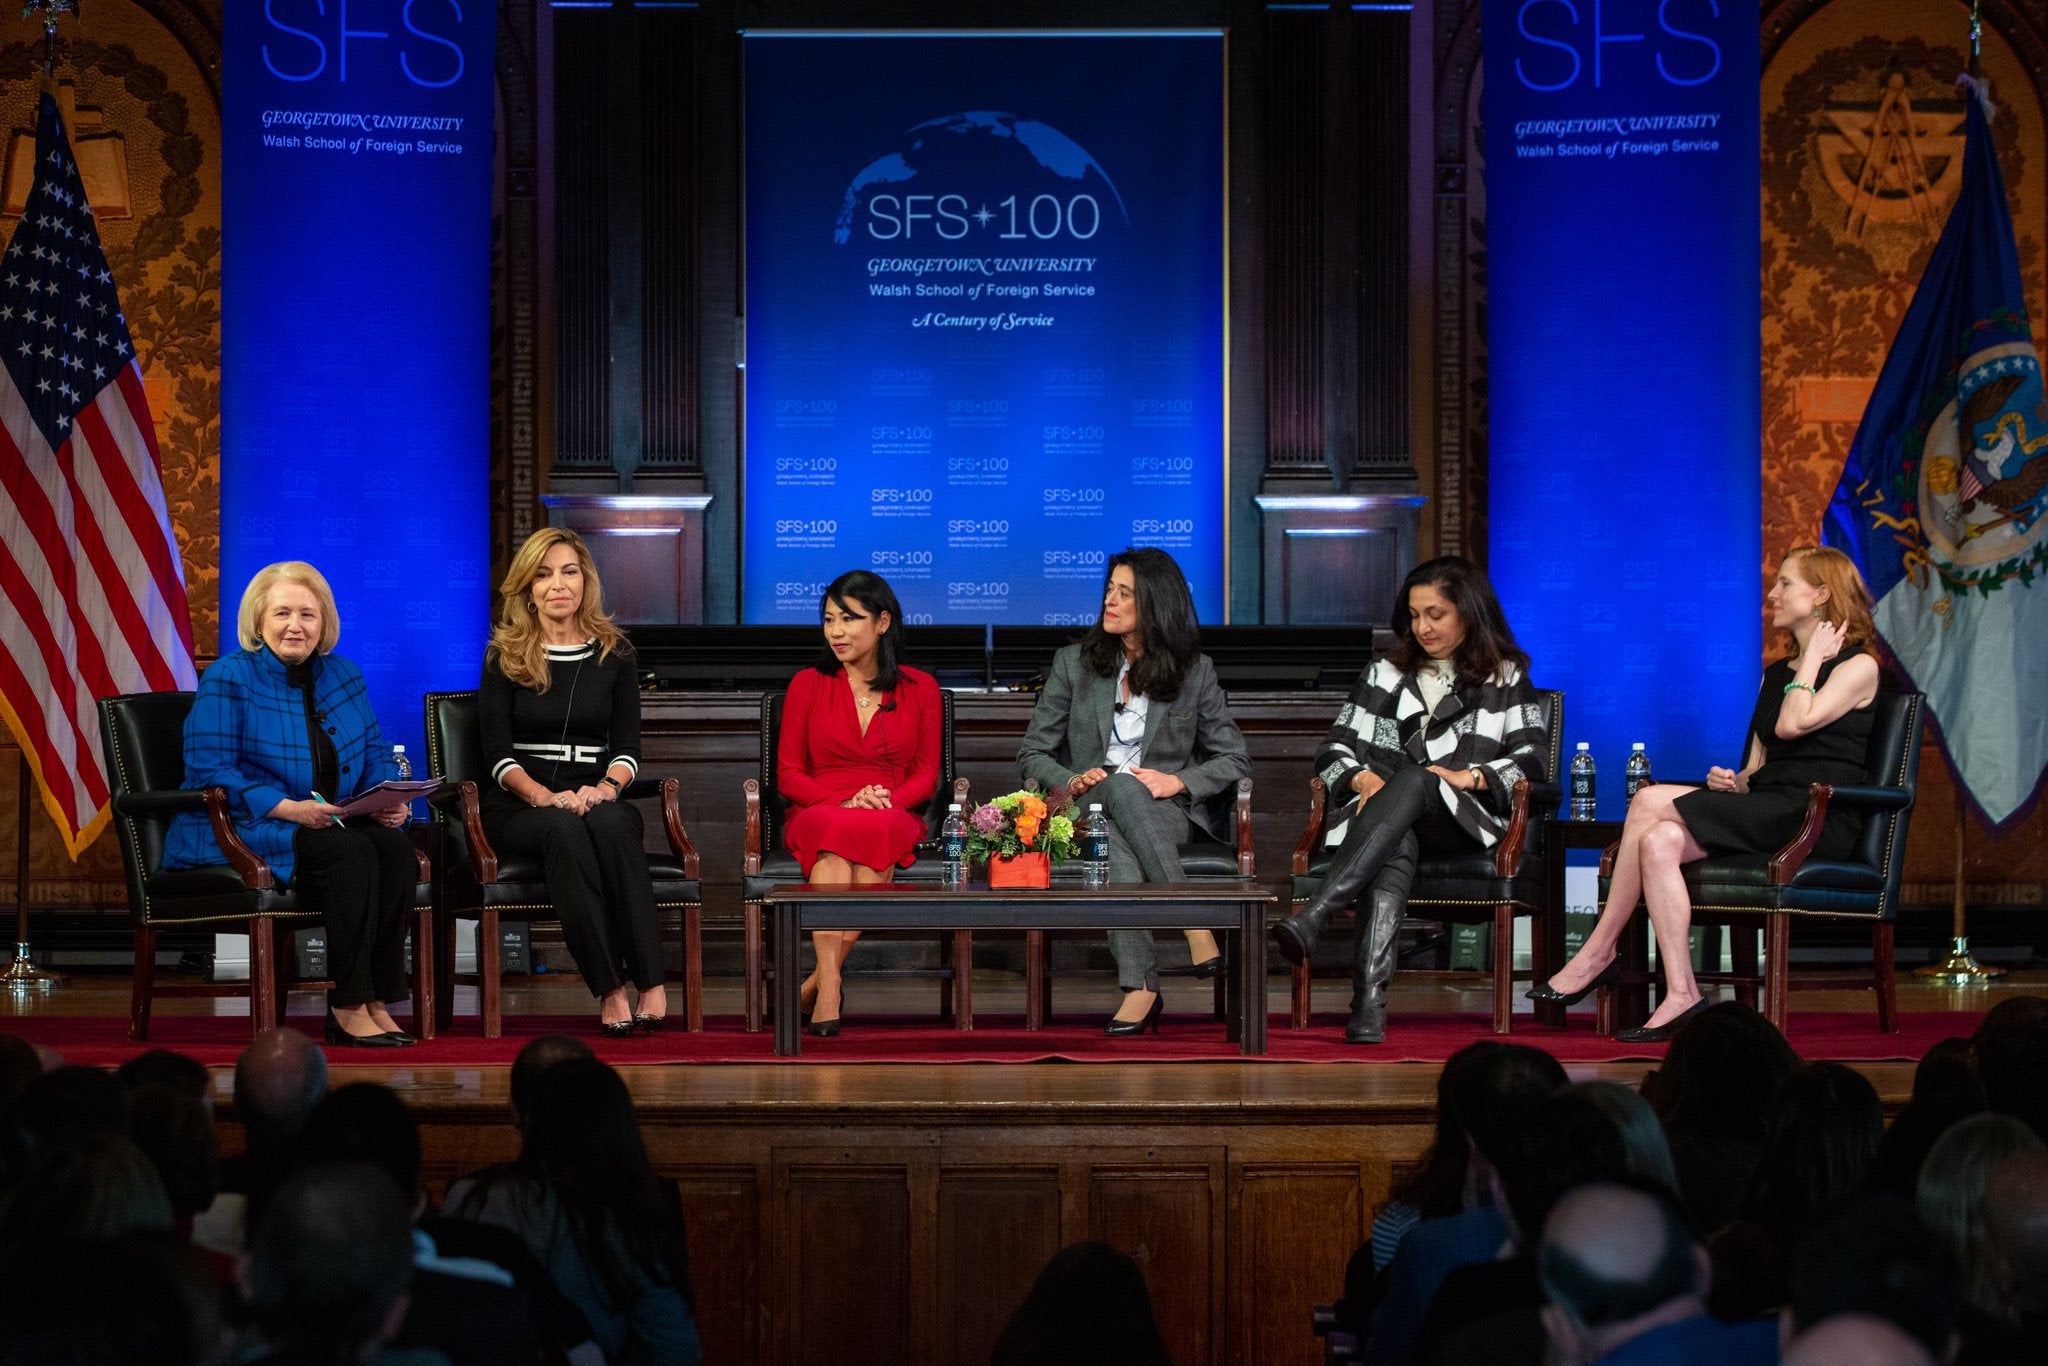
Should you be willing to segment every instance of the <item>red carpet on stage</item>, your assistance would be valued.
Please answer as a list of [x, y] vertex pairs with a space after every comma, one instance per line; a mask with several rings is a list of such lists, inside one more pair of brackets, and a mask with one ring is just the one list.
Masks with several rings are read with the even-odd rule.
[[[1042, 1031], [1026, 1032], [1018, 1016], [981, 1016], [971, 1033], [947, 1029], [928, 1017], [852, 1017], [837, 1039], [805, 1038], [800, 1059], [775, 1058], [772, 1033], [747, 1034], [736, 1017], [713, 1017], [700, 1035], [673, 1031], [627, 1041], [606, 1041], [584, 1016], [505, 1016], [505, 1037], [485, 1041], [474, 1018], [459, 1018], [450, 1033], [410, 1050], [331, 1049], [330, 1060], [337, 1065], [506, 1066], [532, 1037], [555, 1032], [584, 1036], [600, 1056], [616, 1064], [729, 1063], [1012, 1063], [1056, 1060], [1091, 1063], [1167, 1062], [1441, 1063], [1460, 1047], [1492, 1035], [1485, 1014], [1395, 1015], [1382, 1047], [1351, 1047], [1341, 1041], [1342, 1015], [1320, 1016], [1304, 1033], [1285, 1028], [1285, 1016], [1272, 1017], [1266, 1059], [1242, 1059], [1219, 1022], [1194, 1015], [1167, 1016], [1159, 1036], [1113, 1040], [1101, 1034], [1099, 1018], [1061, 1017]], [[3, 1031], [58, 1049], [70, 1063], [115, 1065], [147, 1047], [174, 1049], [209, 1065], [231, 1064], [248, 1038], [245, 1018], [158, 1016], [148, 1046], [128, 1043], [124, 1017], [25, 1017], [7, 1021]], [[1971, 1012], [1905, 1012], [1899, 1034], [1879, 1034], [1872, 1011], [1793, 1013], [1788, 1040], [1804, 1058], [1846, 1061], [1917, 1060], [1938, 1040], [1972, 1033], [1980, 1016]], [[1575, 1017], [1563, 1031], [1519, 1024], [1511, 1040], [1544, 1048], [1568, 1064], [1660, 1058], [1665, 1045], [1621, 1045], [1593, 1033], [1591, 1015]], [[317, 1036], [320, 1016], [294, 1017], [289, 1023]]]

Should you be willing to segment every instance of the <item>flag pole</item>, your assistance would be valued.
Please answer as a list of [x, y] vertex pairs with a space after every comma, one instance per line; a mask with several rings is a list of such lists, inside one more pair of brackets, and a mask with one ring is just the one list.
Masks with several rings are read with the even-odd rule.
[[[1954, 821], [1955, 856], [1953, 877], [1952, 942], [1949, 954], [1943, 961], [1914, 970], [1914, 976], [1958, 988], [1986, 986], [1991, 980], [2005, 975], [2005, 970], [1980, 964], [1971, 953], [1967, 936], [1964, 851], [1968, 822], [1966, 804], [1958, 773]], [[1969, 74], [1973, 80], [1980, 79], [1981, 39], [1981, 0], [1972, 0], [1969, 35], [1970, 39]]]
[[[62, 980], [61, 976], [35, 967], [29, 928], [30, 890], [30, 810], [34, 783], [25, 747], [19, 760], [19, 794], [17, 828], [15, 957], [0, 973], [0, 982], [16, 992], [49, 988]], [[77, 14], [80, 0], [28, 0], [23, 17], [40, 12], [45, 32], [44, 82], [53, 79], [56, 50], [57, 17], [63, 13]]]
[[17, 820], [16, 897], [17, 902], [15, 958], [0, 974], [0, 981], [18, 993], [33, 988], [47, 989], [62, 980], [60, 976], [40, 970], [34, 964], [29, 932], [30, 860], [29, 856], [30, 812], [34, 786], [25, 748], [19, 759], [19, 794]]

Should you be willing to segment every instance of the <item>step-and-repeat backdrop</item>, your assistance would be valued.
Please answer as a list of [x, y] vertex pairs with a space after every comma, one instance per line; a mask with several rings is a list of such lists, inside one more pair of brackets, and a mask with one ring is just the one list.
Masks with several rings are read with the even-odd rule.
[[1078, 625], [1095, 620], [1107, 555], [1129, 544], [1164, 547], [1184, 568], [1203, 620], [1222, 621], [1224, 600], [1223, 38], [1218, 33], [945, 35], [747, 33], [745, 51], [745, 388], [743, 620], [784, 623], [815, 619], [823, 586], [845, 569], [869, 568], [891, 581], [910, 621]]

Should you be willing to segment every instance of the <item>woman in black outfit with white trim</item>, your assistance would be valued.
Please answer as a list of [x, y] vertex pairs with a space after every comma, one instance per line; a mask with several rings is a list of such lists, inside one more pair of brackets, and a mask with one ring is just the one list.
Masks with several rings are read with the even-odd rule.
[[[659, 930], [639, 811], [617, 799], [638, 772], [640, 702], [632, 648], [603, 609], [601, 583], [585, 543], [572, 531], [551, 527], [535, 532], [518, 551], [502, 583], [499, 621], [485, 656], [480, 703], [483, 750], [493, 778], [482, 799], [485, 832], [495, 847], [539, 858], [568, 948], [599, 1004], [601, 1031], [610, 1038], [652, 1031], [667, 1014]], [[638, 989], [637, 1007], [628, 994], [628, 984]]]

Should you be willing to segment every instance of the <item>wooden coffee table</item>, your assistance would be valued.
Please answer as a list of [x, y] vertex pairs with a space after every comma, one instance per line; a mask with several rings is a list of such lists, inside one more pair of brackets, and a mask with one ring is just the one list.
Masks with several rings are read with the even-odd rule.
[[[1266, 923], [1278, 895], [1272, 887], [1248, 880], [1167, 884], [1119, 884], [1104, 888], [994, 889], [978, 883], [957, 891], [934, 886], [897, 884], [868, 887], [815, 887], [808, 884], [777, 885], [769, 893], [775, 961], [775, 1049], [778, 1056], [800, 1055], [799, 974], [788, 969], [798, 961], [799, 935], [810, 930], [1167, 930], [1208, 929], [1225, 933], [1227, 1033], [1248, 1057], [1266, 1052]], [[1026, 981], [1027, 1028], [1039, 1027], [1040, 983]], [[967, 965], [962, 965], [955, 1009], [972, 1022]]]

